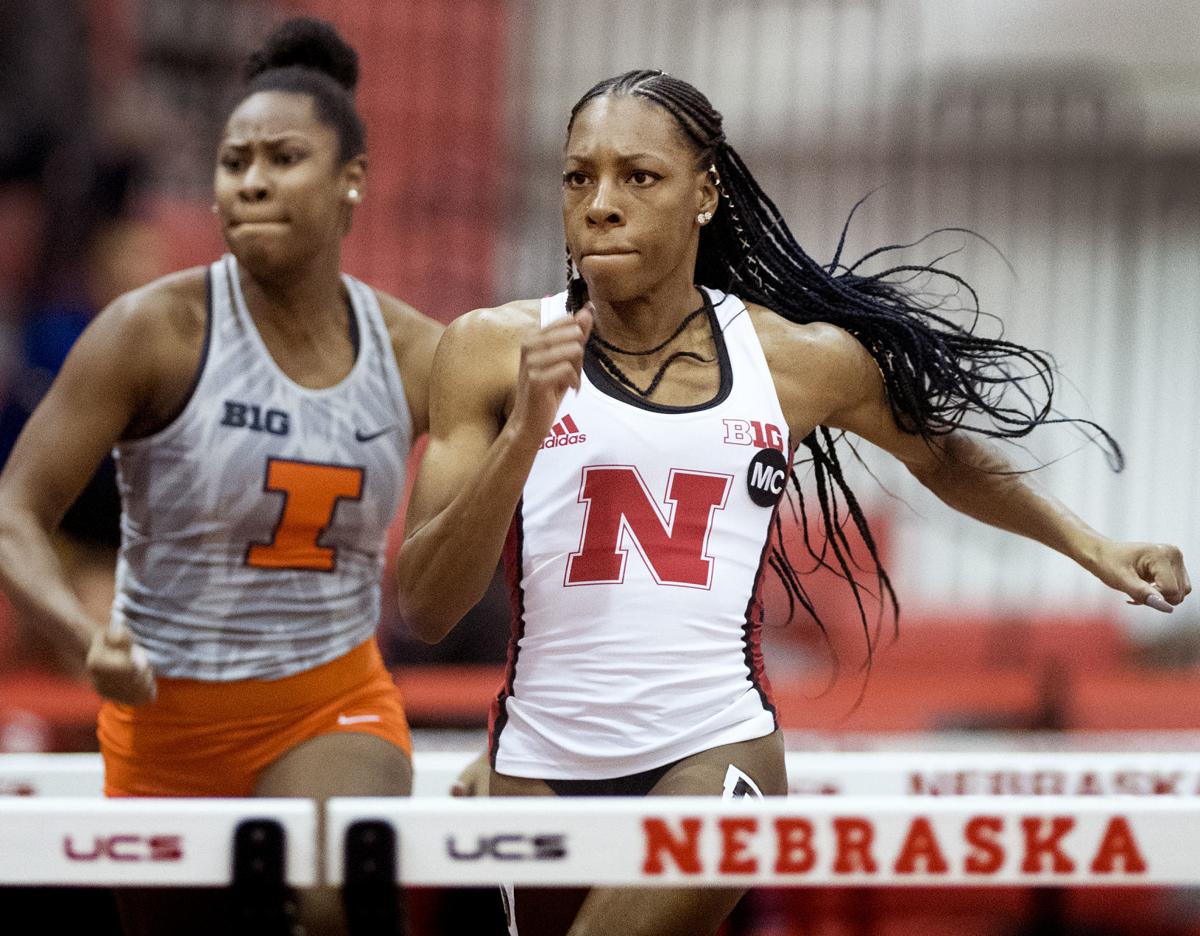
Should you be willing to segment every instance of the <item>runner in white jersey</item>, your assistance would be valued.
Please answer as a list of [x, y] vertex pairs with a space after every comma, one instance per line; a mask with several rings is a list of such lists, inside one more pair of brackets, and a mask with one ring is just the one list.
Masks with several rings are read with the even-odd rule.
[[[875, 553], [865, 518], [841, 475], [835, 431], [850, 431], [894, 454], [939, 497], [970, 515], [1058, 548], [1137, 603], [1168, 611], [1191, 590], [1179, 551], [1172, 546], [1114, 542], [1093, 531], [972, 433], [1020, 436], [1047, 419], [1048, 409], [1020, 390], [1054, 387], [1048, 360], [1019, 345], [978, 336], [935, 315], [902, 285], [910, 270], [873, 278], [837, 261], [819, 265], [804, 253], [724, 135], [720, 116], [696, 88], [661, 72], [635, 71], [597, 84], [575, 105], [568, 128], [563, 177], [563, 212], [571, 287], [565, 296], [468, 313], [448, 327], [435, 360], [430, 439], [415, 486], [399, 565], [400, 597], [407, 618], [426, 639], [437, 640], [480, 598], [508, 541], [515, 630], [509, 677], [495, 708], [490, 794], [784, 794], [783, 752], [756, 654], [754, 589], [766, 555], [768, 522], [794, 450], [808, 449], [827, 531], [848, 517]], [[595, 889], [566, 913], [518, 893], [512, 931], [694, 936], [714, 932], [740, 895], [736, 889]], [[835, 531], [824, 555], [853, 581], [856, 571]], [[773, 556], [796, 598], [806, 602], [802, 583], [783, 557]]]
[[[17, 445], [0, 481], [0, 572], [13, 601], [80, 660], [103, 698], [98, 729], [109, 796], [262, 796], [405, 795], [411, 790], [411, 743], [401, 701], [375, 643], [385, 539], [404, 489], [405, 465], [414, 437], [426, 430], [429, 370], [441, 327], [411, 308], [340, 272], [341, 243], [367, 185], [364, 132], [353, 101], [358, 58], [327, 23], [298, 19], [282, 25], [251, 61], [247, 89], [226, 123], [218, 154], [214, 206], [230, 253], [209, 267], [174, 274], [118, 299], [85, 331]], [[89, 620], [53, 559], [49, 537], [60, 516], [108, 449], [116, 449], [123, 509], [116, 601], [108, 624]], [[120, 895], [123, 923], [131, 934], [225, 932], [230, 922], [223, 895], [154, 889]], [[325, 889], [302, 895], [300, 920], [309, 934], [344, 933], [339, 895]]]
[[[497, 772], [519, 777], [604, 780], [657, 768], [712, 747], [769, 736], [777, 727], [760, 654], [758, 596], [770, 527], [787, 475], [788, 431], [753, 324], [738, 298], [707, 289], [696, 293], [697, 309], [714, 337], [716, 392], [708, 403], [674, 407], [635, 397], [588, 357], [577, 393], [567, 393], [528, 474], [508, 541], [506, 560], [516, 610], [507, 681], [494, 706], [491, 745]], [[542, 327], [566, 315], [566, 293], [541, 301]]]

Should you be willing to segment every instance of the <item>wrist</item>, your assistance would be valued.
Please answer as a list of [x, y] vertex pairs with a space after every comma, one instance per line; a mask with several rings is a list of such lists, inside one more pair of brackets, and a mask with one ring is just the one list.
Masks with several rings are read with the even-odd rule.
[[527, 452], [534, 455], [547, 434], [536, 426], [532, 426], [529, 421], [514, 413], [506, 422], [500, 434], [502, 445], [507, 449], [514, 452]]
[[1088, 529], [1082, 531], [1072, 539], [1069, 554], [1080, 566], [1094, 574], [1101, 564], [1101, 556], [1109, 540], [1094, 531]]

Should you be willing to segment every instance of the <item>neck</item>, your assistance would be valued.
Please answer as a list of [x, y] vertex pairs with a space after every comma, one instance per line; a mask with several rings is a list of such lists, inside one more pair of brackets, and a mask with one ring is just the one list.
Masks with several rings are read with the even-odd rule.
[[607, 341], [634, 350], [650, 348], [664, 341], [675, 332], [684, 318], [702, 303], [702, 297], [689, 278], [674, 278], [669, 282], [664, 282], [647, 294], [622, 301], [592, 300], [598, 333]]
[[279, 330], [292, 333], [313, 332], [330, 325], [340, 328], [344, 325], [346, 312], [340, 273], [340, 252], [327, 256], [318, 256], [306, 265], [291, 268], [282, 276], [256, 274], [242, 264], [238, 264], [239, 281], [248, 307], [256, 319], [269, 322]]

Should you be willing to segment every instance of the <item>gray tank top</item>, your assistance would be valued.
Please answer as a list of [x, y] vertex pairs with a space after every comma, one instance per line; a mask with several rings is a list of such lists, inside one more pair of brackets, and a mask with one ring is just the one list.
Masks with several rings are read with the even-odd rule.
[[412, 422], [390, 339], [373, 290], [354, 278], [343, 276], [357, 326], [358, 355], [350, 373], [336, 386], [313, 390], [294, 383], [276, 365], [250, 317], [238, 281], [236, 261], [227, 255], [208, 269], [207, 335], [197, 383], [183, 411], [171, 424], [152, 436], [118, 445], [114, 451], [123, 510], [114, 617], [128, 625], [159, 675], [216, 681], [282, 678], [335, 659], [367, 639], [377, 625], [386, 536], [404, 490], [406, 461], [412, 444]]

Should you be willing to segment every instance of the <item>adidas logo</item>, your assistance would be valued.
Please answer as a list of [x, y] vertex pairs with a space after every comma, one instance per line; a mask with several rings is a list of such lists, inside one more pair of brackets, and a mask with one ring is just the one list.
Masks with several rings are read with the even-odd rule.
[[539, 450], [583, 443], [587, 439], [586, 435], [580, 432], [579, 428], [569, 414], [553, 424], [550, 432], [539, 446]]

